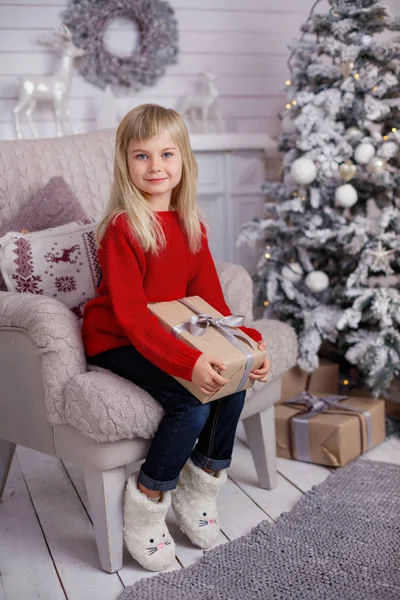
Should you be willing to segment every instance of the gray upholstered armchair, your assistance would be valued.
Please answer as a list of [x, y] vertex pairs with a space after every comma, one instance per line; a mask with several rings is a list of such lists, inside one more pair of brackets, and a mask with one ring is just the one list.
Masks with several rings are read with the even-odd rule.
[[[87, 366], [77, 320], [74, 314], [58, 300], [40, 295], [0, 292], [0, 498], [4, 488], [14, 451], [17, 444], [79, 464], [83, 467], [102, 569], [111, 573], [121, 568], [123, 541], [123, 495], [127, 467], [144, 460], [149, 442], [157, 428], [163, 410], [152, 397], [134, 384], [104, 370]], [[99, 217], [105, 205], [111, 185], [114, 136], [112, 130], [89, 134], [36, 141], [0, 142], [0, 224], [17, 212], [34, 192], [47, 183], [52, 176], [62, 175], [91, 217]], [[294, 331], [284, 323], [268, 320], [253, 321], [251, 278], [241, 266], [225, 263], [216, 263], [226, 300], [232, 311], [246, 315], [246, 324], [260, 330], [267, 341], [272, 364], [269, 383], [256, 383], [248, 393], [242, 417], [260, 483], [263, 488], [270, 489], [276, 485], [276, 465], [274, 419], [274, 404], [280, 397], [281, 375], [296, 363], [297, 343]]]

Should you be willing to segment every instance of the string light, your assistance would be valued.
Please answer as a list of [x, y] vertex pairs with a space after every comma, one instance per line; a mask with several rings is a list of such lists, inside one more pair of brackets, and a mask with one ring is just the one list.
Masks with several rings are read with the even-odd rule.
[[289, 104], [286, 104], [286, 109], [290, 109], [291, 108], [291, 104], [287, 103]]
[[270, 245], [266, 245], [266, 248], [269, 249], [270, 249]]
[[343, 385], [348, 385], [349, 383], [349, 382], [347, 379], [343, 381]]
[[301, 201], [305, 201], [306, 200], [305, 196], [302, 196], [301, 199]]
[[293, 106], [297, 105], [297, 101], [295, 100], [293, 100], [292, 103], [292, 105], [295, 105]]
[[378, 87], [376, 86], [375, 85], [372, 89], [373, 92], [377, 91]]
[[386, 135], [384, 135], [383, 138], [384, 140], [388, 140], [388, 136]]
[[293, 192], [293, 196], [296, 197], [298, 196], [298, 193], [295, 192], [294, 194]]
[[288, 86], [292, 85], [291, 84], [291, 81], [289, 80], [288, 80], [284, 83]]
[[266, 253], [265, 256], [266, 259], [269, 259], [270, 258], [270, 254], [268, 253]]
[[266, 300], [264, 303], [264, 306], [268, 306], [269, 304], [268, 300], [267, 302]]
[[394, 128], [393, 126], [392, 131], [394, 134], [397, 130], [397, 128], [395, 127]]
[[360, 78], [360, 74], [358, 73], [357, 72], [354, 76], [355, 79], [359, 80]]

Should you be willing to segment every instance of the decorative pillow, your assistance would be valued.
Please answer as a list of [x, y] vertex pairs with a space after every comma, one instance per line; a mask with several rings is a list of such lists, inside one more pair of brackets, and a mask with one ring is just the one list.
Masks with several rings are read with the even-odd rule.
[[[30, 199], [11, 220], [4, 224], [0, 225], [0, 238], [10, 231], [19, 232], [27, 230], [33, 232], [60, 226], [75, 221], [84, 221], [88, 217], [75, 195], [62, 177], [58, 176], [50, 179], [48, 183], [34, 195]], [[4, 291], [6, 287], [0, 275], [0, 291]]]
[[98, 263], [95, 230], [96, 224], [92, 218], [85, 221], [76, 221], [63, 226], [32, 233], [24, 234], [10, 232], [0, 239], [0, 269], [9, 292], [27, 292], [35, 294], [42, 294], [56, 298], [62, 302], [75, 313], [78, 318], [82, 317], [83, 307], [87, 301], [95, 296], [100, 271]]

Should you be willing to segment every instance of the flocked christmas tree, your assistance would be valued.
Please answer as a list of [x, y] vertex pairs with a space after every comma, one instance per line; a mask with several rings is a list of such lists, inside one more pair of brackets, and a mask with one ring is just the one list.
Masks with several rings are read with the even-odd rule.
[[[263, 187], [268, 198], [265, 207], [265, 218], [244, 224], [237, 245], [263, 240], [265, 249], [254, 276], [257, 304], [265, 306], [264, 316], [285, 321], [297, 330], [299, 342], [299, 367], [311, 373], [318, 365], [321, 345], [324, 341], [333, 344], [355, 371], [359, 380], [377, 395], [387, 390], [392, 378], [400, 372], [400, 36], [390, 31], [400, 31], [400, 18], [392, 17], [378, 0], [331, 0], [328, 14], [316, 14], [316, 1], [300, 37], [293, 43], [289, 60], [290, 78], [286, 83], [287, 103], [282, 118], [283, 133], [280, 138], [279, 149], [284, 152], [281, 182], [266, 182]], [[388, 30], [390, 35], [377, 35]]]

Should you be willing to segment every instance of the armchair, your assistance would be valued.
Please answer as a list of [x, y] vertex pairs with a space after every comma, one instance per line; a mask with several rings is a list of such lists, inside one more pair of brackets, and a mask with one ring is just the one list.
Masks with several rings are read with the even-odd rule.
[[[63, 304], [54, 298], [26, 293], [0, 292], [0, 498], [4, 489], [15, 448], [17, 444], [79, 464], [83, 467], [101, 566], [107, 572], [116, 572], [122, 565], [123, 533], [123, 500], [127, 468], [143, 460], [162, 414], [162, 409], [149, 394], [132, 383], [104, 370], [86, 364], [79, 326], [75, 315]], [[99, 217], [107, 200], [111, 184], [114, 131], [101, 131], [93, 133], [52, 139], [0, 142], [0, 223], [9, 219], [28, 199], [53, 176], [61, 174], [71, 187], [90, 216]], [[271, 490], [276, 484], [276, 466], [274, 416], [274, 403], [280, 399], [281, 375], [295, 364], [297, 356], [297, 342], [295, 332], [283, 323], [271, 320], [253, 321], [252, 303], [253, 299], [251, 278], [241, 266], [227, 263], [216, 263], [226, 300], [232, 311], [244, 314], [248, 325], [259, 329], [267, 341], [272, 364], [268, 383], [256, 383], [248, 392], [242, 417], [261, 487]]]

